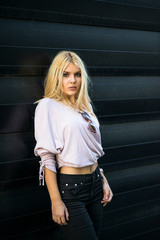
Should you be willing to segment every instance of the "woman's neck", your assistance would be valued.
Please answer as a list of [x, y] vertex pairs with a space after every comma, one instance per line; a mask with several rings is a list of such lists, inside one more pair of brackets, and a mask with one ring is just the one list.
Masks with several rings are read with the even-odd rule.
[[75, 96], [71, 96], [69, 98], [68, 96], [68, 100], [72, 103], [70, 104], [75, 105], [76, 101], [76, 100]]

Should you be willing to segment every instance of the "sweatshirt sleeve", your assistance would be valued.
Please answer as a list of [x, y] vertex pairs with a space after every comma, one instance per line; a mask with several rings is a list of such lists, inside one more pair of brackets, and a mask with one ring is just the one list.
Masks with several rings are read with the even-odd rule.
[[49, 99], [48, 99], [43, 98], [38, 104], [35, 110], [34, 125], [34, 133], [36, 141], [36, 145], [34, 149], [34, 152], [35, 156], [40, 156], [41, 160], [39, 163], [40, 163], [39, 176], [39, 185], [41, 185], [41, 181], [42, 181], [42, 185], [44, 185], [44, 169], [45, 167], [53, 171], [53, 172], [57, 172], [56, 169], [56, 154], [58, 154], [61, 152], [63, 145], [57, 124], [56, 113], [54, 113], [54, 111], [53, 107], [50, 103]]

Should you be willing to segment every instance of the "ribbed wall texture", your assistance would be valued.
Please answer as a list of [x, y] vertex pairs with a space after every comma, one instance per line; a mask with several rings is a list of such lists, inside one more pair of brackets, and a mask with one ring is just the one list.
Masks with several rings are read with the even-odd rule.
[[105, 207], [103, 223], [103, 240], [109, 239], [116, 240], [142, 240], [159, 239], [160, 231], [160, 100], [160, 2], [147, 0], [79, 1], [39, 1], [1, 0], [0, 17], [0, 46], [1, 50], [0, 59], [0, 143], [1, 147], [0, 170], [0, 239], [12, 239], [39, 240], [43, 239], [66, 240], [51, 218], [50, 201], [46, 187], [38, 187], [39, 159], [34, 156], [33, 151], [35, 144], [33, 132], [34, 102], [42, 96], [44, 77], [52, 59], [59, 50], [68, 49], [75, 51], [80, 55], [86, 64], [93, 83], [90, 93], [94, 104], [96, 113], [101, 123], [102, 141], [106, 154], [98, 163], [103, 167], [114, 194], [112, 202]]

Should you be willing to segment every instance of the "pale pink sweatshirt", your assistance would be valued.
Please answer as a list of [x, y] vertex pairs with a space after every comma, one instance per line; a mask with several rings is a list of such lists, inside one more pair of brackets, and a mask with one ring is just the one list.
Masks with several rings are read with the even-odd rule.
[[101, 137], [99, 127], [99, 122], [94, 116], [87, 112], [90, 116], [92, 121], [96, 128], [97, 133], [93, 133], [88, 126], [88, 122], [84, 119], [81, 113], [66, 105], [60, 102], [58, 102], [50, 98], [43, 98], [38, 104], [35, 110], [35, 117], [34, 121], [35, 127], [35, 138], [37, 142], [34, 151], [35, 156], [40, 156], [41, 159], [40, 164], [40, 169], [39, 174], [40, 186], [43, 179], [42, 184], [44, 186], [44, 167], [45, 167], [55, 172], [57, 168], [61, 168], [62, 166], [77, 167], [82, 167], [91, 165], [97, 162], [100, 157], [104, 155], [103, 149], [101, 145]]

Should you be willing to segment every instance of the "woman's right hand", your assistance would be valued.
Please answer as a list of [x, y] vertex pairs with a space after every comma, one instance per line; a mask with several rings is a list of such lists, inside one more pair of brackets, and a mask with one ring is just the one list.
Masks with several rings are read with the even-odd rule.
[[53, 221], [61, 225], [67, 225], [67, 221], [69, 220], [69, 214], [67, 209], [63, 201], [61, 200], [52, 200], [51, 203], [52, 217]]

